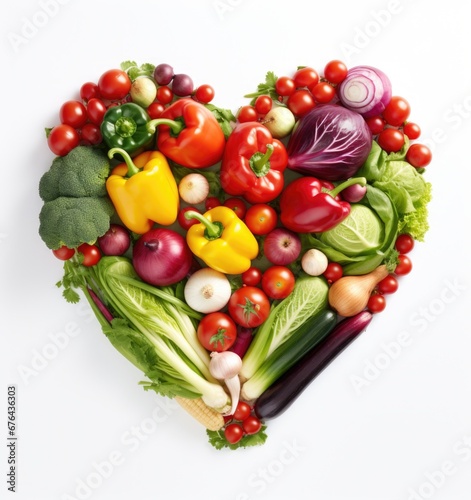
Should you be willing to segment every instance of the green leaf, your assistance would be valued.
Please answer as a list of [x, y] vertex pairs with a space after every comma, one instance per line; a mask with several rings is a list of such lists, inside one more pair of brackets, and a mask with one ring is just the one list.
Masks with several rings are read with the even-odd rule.
[[131, 68], [133, 67], [137, 67], [137, 63], [135, 61], [131, 61], [130, 60], [122, 62], [120, 66], [123, 71], [127, 71]]
[[243, 97], [252, 98], [250, 104], [253, 105], [257, 97], [261, 95], [268, 95], [274, 100], [278, 101], [278, 95], [275, 88], [276, 82], [279, 79], [273, 71], [268, 71], [265, 76], [265, 82], [261, 83], [257, 86], [257, 91], [253, 93], [247, 94]]
[[266, 425], [262, 425], [260, 431], [255, 434], [250, 435], [246, 435], [238, 442], [234, 444], [229, 443], [226, 439], [224, 435], [224, 429], [220, 429], [219, 431], [214, 431], [208, 430], [206, 431], [208, 438], [210, 444], [218, 450], [226, 448], [233, 450], [250, 447], [263, 445], [267, 439], [266, 429]]
[[211, 111], [215, 117], [219, 124], [224, 134], [226, 139], [227, 139], [232, 132], [233, 129], [231, 124], [236, 122], [236, 118], [230, 109], [226, 109], [220, 108], [212, 104], [205, 104], [205, 107]]
[[68, 303], [72, 303], [74, 304], [79, 302], [80, 301], [80, 297], [78, 293], [73, 289], [69, 287], [64, 289], [62, 294], [65, 299]]

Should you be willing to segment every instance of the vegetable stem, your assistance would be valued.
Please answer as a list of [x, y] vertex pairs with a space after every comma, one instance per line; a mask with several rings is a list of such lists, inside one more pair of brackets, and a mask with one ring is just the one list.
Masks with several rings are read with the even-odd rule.
[[108, 151], [108, 156], [111, 160], [115, 155], [115, 154], [119, 154], [123, 157], [126, 164], [128, 168], [127, 177], [131, 177], [141, 171], [133, 162], [132, 158], [130, 156], [124, 149], [120, 148], [113, 148]]
[[347, 180], [336, 186], [333, 190], [329, 191], [330, 195], [335, 198], [341, 191], [352, 185], [358, 184], [361, 186], [365, 186], [367, 182], [366, 178], [364, 177], [357, 177], [355, 178], [351, 178]]

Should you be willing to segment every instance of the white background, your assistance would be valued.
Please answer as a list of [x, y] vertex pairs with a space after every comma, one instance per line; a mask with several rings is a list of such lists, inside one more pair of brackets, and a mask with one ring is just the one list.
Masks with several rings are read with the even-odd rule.
[[[471, 381], [469, 309], [471, 273], [469, 263], [469, 151], [471, 127], [471, 35], [469, 13], [460, 1], [417, 0], [309, 2], [298, 0], [190, 0], [156, 1], [26, 0], [9, 3], [1, 21], [0, 41], [2, 54], [0, 262], [1, 272], [0, 497], [27, 500], [120, 500], [183, 499], [274, 500], [295, 499], [350, 500], [469, 499], [471, 494]], [[412, 105], [412, 119], [422, 125], [423, 139], [433, 148], [434, 159], [426, 174], [433, 185], [429, 234], [411, 253], [414, 267], [368, 330], [323, 373], [285, 414], [269, 423], [269, 439], [264, 447], [230, 452], [214, 450], [207, 442], [204, 430], [180, 409], [138, 386], [141, 375], [109, 345], [86, 308], [66, 304], [55, 284], [61, 277], [61, 266], [36, 234], [41, 203], [37, 194], [37, 181], [53, 160], [42, 129], [57, 123], [61, 102], [78, 96], [79, 87], [124, 60], [172, 64], [177, 72], [190, 74], [197, 84], [210, 83], [216, 90], [215, 104], [236, 110], [270, 69], [279, 75], [293, 73], [297, 65], [310, 65], [321, 71], [327, 60], [341, 58], [350, 66], [369, 63], [390, 75], [394, 94], [406, 97]], [[17, 386], [17, 493], [7, 491], [7, 386]]]

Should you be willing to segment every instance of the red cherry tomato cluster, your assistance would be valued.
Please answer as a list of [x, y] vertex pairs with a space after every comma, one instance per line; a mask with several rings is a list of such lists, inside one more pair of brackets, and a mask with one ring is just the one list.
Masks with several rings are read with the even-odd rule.
[[243, 401], [240, 401], [237, 406], [236, 410], [233, 415], [226, 418], [226, 422], [224, 428], [224, 435], [229, 444], [237, 444], [245, 435], [253, 435], [259, 432], [262, 428], [262, 422], [253, 413], [252, 407], [247, 403]]

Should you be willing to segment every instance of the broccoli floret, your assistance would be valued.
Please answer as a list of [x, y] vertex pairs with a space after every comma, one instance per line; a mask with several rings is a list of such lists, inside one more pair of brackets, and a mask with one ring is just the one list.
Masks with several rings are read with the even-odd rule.
[[109, 199], [105, 197], [92, 198], [88, 197], [79, 198], [65, 197], [61, 197], [45, 202], [40, 212], [39, 218], [40, 220], [39, 233], [48, 248], [57, 249], [64, 245], [72, 249], [83, 243], [94, 243], [98, 237], [103, 235], [110, 228], [110, 218], [114, 212], [113, 206]]
[[65, 156], [55, 158], [49, 170], [41, 178], [39, 184], [39, 194], [43, 201], [47, 202], [63, 196], [76, 198], [83, 197], [101, 197], [106, 196], [106, 190], [105, 183], [110, 171], [110, 162], [105, 151], [97, 147], [83, 146], [78, 146]]

